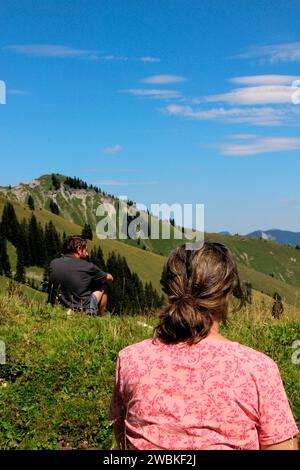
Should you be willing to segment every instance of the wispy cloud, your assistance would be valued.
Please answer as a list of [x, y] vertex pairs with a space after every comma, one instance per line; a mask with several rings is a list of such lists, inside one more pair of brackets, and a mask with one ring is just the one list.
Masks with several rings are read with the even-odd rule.
[[[296, 84], [297, 76], [285, 75], [258, 75], [254, 76], [233, 77], [230, 81], [247, 85], [263, 84], [258, 86], [246, 86], [242, 88], [234, 89], [226, 93], [211, 95], [189, 102], [183, 97], [181, 101], [185, 101], [185, 105], [174, 104], [174, 103], [159, 111], [172, 115], [177, 115], [196, 120], [212, 120], [230, 123], [245, 123], [255, 125], [264, 125], [266, 126], [288, 124], [294, 124], [299, 125], [299, 119], [300, 107], [295, 105], [295, 94], [299, 92]], [[218, 103], [213, 108], [211, 103]], [[294, 86], [287, 86], [288, 83]]]
[[147, 84], [166, 84], [183, 82], [187, 80], [185, 77], [173, 75], [154, 75], [145, 78], [140, 82]]
[[300, 138], [282, 137], [260, 137], [256, 136], [252, 142], [231, 144], [224, 143], [219, 147], [221, 155], [234, 156], [247, 156], [259, 154], [297, 150], [300, 149]]
[[256, 75], [254, 76], [243, 76], [231, 78], [230, 82], [238, 84], [249, 85], [292, 85], [293, 82], [300, 79], [300, 76], [286, 75]]
[[106, 155], [107, 154], [111, 155], [119, 153], [123, 150], [123, 147], [121, 145], [117, 144], [116, 145], [105, 147], [103, 151]]
[[102, 180], [99, 180], [94, 183], [97, 184], [104, 186], [123, 186], [142, 185], [154, 185], [158, 184], [158, 181], [126, 181], [110, 179], [106, 179]]
[[160, 62], [160, 59], [158, 58], [147, 56], [145, 57], [141, 57], [140, 60], [141, 61], [145, 63], [149, 63]]
[[279, 85], [266, 85], [264, 86], [248, 87], [236, 89], [230, 92], [221, 94], [213, 95], [205, 97], [205, 102], [222, 102], [230, 104], [239, 105], [269, 104], [292, 104], [292, 98], [295, 92], [295, 87]]
[[[241, 88], [237, 88], [225, 93], [193, 98], [188, 98], [176, 90], [157, 88], [153, 89], [141, 88], [131, 88], [125, 92], [138, 96], [173, 102], [164, 108], [160, 108], [159, 111], [166, 114], [181, 116], [195, 120], [205, 120], [218, 121], [226, 123], [243, 123], [262, 126], [276, 126], [286, 124], [299, 126], [299, 120], [300, 106], [296, 106], [296, 93], [298, 98], [299, 90], [298, 83], [299, 77], [292, 75], [256, 75], [250, 76], [232, 77], [231, 82], [247, 85]], [[173, 79], [185, 79], [184, 77], [163, 75], [155, 75], [143, 79], [142, 83], [167, 83]], [[212, 103], [217, 103], [213, 107]]]
[[174, 99], [182, 98], [182, 94], [179, 92], [175, 90], [165, 89], [148, 89], [138, 88], [135, 88], [126, 90], [128, 94], [129, 93], [136, 96], [141, 96], [150, 98], [155, 99], [167, 100]]
[[281, 62], [291, 62], [300, 60], [300, 42], [296, 42], [292, 43], [284, 43], [278, 44], [253, 47], [246, 51], [240, 54], [235, 55], [231, 58], [239, 59], [256, 58], [260, 58], [261, 63], [262, 62], [276, 63]]
[[299, 115], [300, 110], [295, 106], [288, 109], [269, 107], [237, 107], [225, 108], [223, 107], [207, 109], [199, 108], [194, 108], [190, 106], [183, 106], [175, 104], [171, 104], [160, 110], [160, 111], [167, 114], [181, 116], [195, 120], [206, 120], [219, 121], [229, 123], [245, 123], [255, 125], [263, 125], [267, 126], [274, 125], [279, 125], [292, 120], [294, 116]]
[[232, 134], [227, 136], [231, 139], [247, 140], [252, 139], [258, 137], [256, 134]]
[[98, 60], [115, 61], [127, 61], [130, 59], [126, 56], [122, 56], [110, 55], [100, 55], [100, 53], [97, 57]]
[[87, 58], [92, 59], [97, 57], [96, 51], [83, 49], [79, 49], [58, 45], [34, 44], [36, 45], [12, 45], [4, 46], [2, 49], [21, 54], [37, 56], [42, 57], [70, 58]]
[[3, 49], [11, 52], [20, 54], [33, 56], [47, 58], [78, 58], [92, 60], [117, 61], [125, 61], [129, 59], [126, 56], [106, 55], [101, 54], [100, 52], [95, 50], [81, 49], [69, 47], [61, 45], [33, 44], [35, 45], [12, 45], [4, 46]]
[[118, 166], [105, 167], [102, 165], [101, 167], [95, 168], [85, 168], [81, 170], [84, 171], [88, 173], [96, 173], [103, 174], [104, 170], [106, 172], [113, 172], [113, 174], [120, 173], [131, 173], [129, 174], [136, 173], [141, 173], [143, 169], [139, 168], [140, 169], [134, 168], [121, 168]]
[[299, 206], [299, 200], [295, 198], [283, 198], [279, 200], [279, 203], [284, 206], [288, 207], [292, 207]]
[[17, 95], [22, 96], [27, 95], [30, 93], [24, 90], [16, 89], [9, 89], [8, 88], [7, 93], [13, 95]]

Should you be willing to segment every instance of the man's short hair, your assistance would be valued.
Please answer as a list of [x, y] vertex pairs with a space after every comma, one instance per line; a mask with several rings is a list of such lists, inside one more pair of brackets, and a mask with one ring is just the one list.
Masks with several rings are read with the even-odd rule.
[[85, 239], [80, 236], [76, 235], [71, 235], [73, 236], [68, 236], [65, 238], [63, 250], [64, 254], [69, 254], [78, 252], [78, 248], [82, 249], [86, 249], [87, 247], [87, 243], [86, 239]]

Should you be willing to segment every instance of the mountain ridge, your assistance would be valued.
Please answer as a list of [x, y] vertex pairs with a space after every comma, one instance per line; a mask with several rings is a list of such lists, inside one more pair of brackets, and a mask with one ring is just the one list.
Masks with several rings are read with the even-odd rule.
[[300, 232], [295, 232], [286, 230], [278, 229], [269, 229], [267, 230], [258, 230], [251, 232], [246, 235], [249, 237], [258, 238], [275, 242], [281, 244], [300, 245]]

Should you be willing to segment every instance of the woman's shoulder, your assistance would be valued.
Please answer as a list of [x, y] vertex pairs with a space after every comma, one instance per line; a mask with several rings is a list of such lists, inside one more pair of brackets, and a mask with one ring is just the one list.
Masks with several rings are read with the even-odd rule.
[[149, 359], [153, 360], [157, 358], [162, 361], [169, 356], [183, 357], [195, 355], [199, 358], [204, 354], [203, 358], [211, 356], [220, 362], [233, 362], [242, 366], [252, 375], [261, 375], [271, 371], [275, 373], [278, 369], [276, 364], [273, 359], [264, 353], [238, 342], [230, 341], [218, 341], [204, 340], [194, 345], [190, 346], [185, 343], [180, 343], [168, 345], [158, 340], [154, 340], [150, 338], [137, 343], [132, 344], [122, 349], [119, 353], [119, 359], [123, 362], [137, 363]]
[[253, 370], [259, 370], [266, 367], [269, 368], [276, 369], [277, 365], [271, 357], [264, 353], [246, 345], [236, 342], [231, 341], [222, 343], [228, 350], [228, 354], [233, 354], [239, 359], [243, 360], [248, 366], [253, 367]]
[[124, 357], [122, 358], [135, 354], [133, 355], [142, 354], [152, 349], [153, 338], [150, 338], [136, 343], [131, 344], [123, 348], [119, 353], [119, 357]]

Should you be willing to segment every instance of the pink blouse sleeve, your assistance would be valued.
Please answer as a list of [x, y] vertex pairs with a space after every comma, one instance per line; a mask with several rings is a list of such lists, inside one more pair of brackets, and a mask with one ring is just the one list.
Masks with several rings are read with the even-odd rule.
[[259, 379], [257, 385], [258, 389], [259, 407], [259, 417], [258, 430], [260, 446], [270, 445], [282, 442], [296, 436], [298, 431], [288, 400], [277, 365], [271, 359], [265, 366], [260, 369]]

